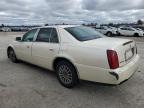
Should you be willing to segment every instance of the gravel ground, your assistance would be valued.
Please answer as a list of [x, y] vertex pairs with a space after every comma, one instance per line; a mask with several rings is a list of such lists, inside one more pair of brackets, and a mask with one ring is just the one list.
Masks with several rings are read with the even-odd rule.
[[134, 39], [137, 43], [138, 48], [138, 52], [141, 57], [140, 64], [141, 64], [138, 70], [131, 79], [124, 83], [120, 85], [116, 86], [111, 86], [95, 83], [85, 81], [81, 81], [80, 85], [79, 85], [73, 89], [68, 89], [61, 86], [57, 80], [55, 73], [49, 71], [23, 62], [16, 64], [13, 63], [8, 60], [6, 54], [6, 48], [9, 42], [11, 42], [16, 36], [20, 36], [24, 33], [0, 33], [0, 108], [144, 108], [144, 37], [139, 38], [133, 37], [120, 37], [123, 38], [129, 38]]

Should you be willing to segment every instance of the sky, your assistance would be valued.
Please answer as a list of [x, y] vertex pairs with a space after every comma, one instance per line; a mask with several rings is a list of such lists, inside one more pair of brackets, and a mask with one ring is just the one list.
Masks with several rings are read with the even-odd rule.
[[139, 19], [140, 19], [144, 20], [144, 0], [1, 0], [0, 5], [0, 24], [18, 25], [33, 24], [47, 24], [45, 23], [52, 24], [60, 23], [75, 24], [90, 23], [92, 22], [100, 24], [105, 23], [112, 23], [110, 22], [117, 23], [126, 22], [130, 23], [131, 22], [135, 22]]

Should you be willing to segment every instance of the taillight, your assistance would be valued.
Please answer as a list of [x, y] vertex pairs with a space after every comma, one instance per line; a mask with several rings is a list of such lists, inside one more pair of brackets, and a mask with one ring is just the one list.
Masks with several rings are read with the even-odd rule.
[[107, 50], [107, 56], [110, 68], [111, 69], [115, 69], [119, 67], [119, 62], [117, 52], [113, 50]]

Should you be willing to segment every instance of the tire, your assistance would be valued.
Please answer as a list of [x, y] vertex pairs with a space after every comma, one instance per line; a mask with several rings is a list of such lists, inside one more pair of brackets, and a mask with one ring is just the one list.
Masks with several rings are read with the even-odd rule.
[[106, 34], [109, 38], [110, 36], [111, 38], [112, 34], [111, 32], [107, 32]]
[[121, 36], [120, 32], [117, 32], [118, 36]]
[[79, 81], [78, 78], [76, 70], [73, 65], [69, 62], [65, 60], [63, 61], [61, 61], [56, 64], [56, 71], [57, 77], [59, 81], [61, 84], [62, 85], [67, 88], [72, 88], [77, 85]]
[[8, 53], [8, 57], [13, 63], [17, 63], [18, 61], [18, 60], [14, 51], [12, 48], [8, 49], [7, 55]]
[[139, 34], [138, 33], [134, 33], [135, 38], [136, 37], [139, 37]]

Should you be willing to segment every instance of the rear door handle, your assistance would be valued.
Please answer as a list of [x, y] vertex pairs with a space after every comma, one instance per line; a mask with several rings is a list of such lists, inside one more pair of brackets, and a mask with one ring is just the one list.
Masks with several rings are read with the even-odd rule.
[[27, 48], [30, 48], [30, 46], [27, 46]]

